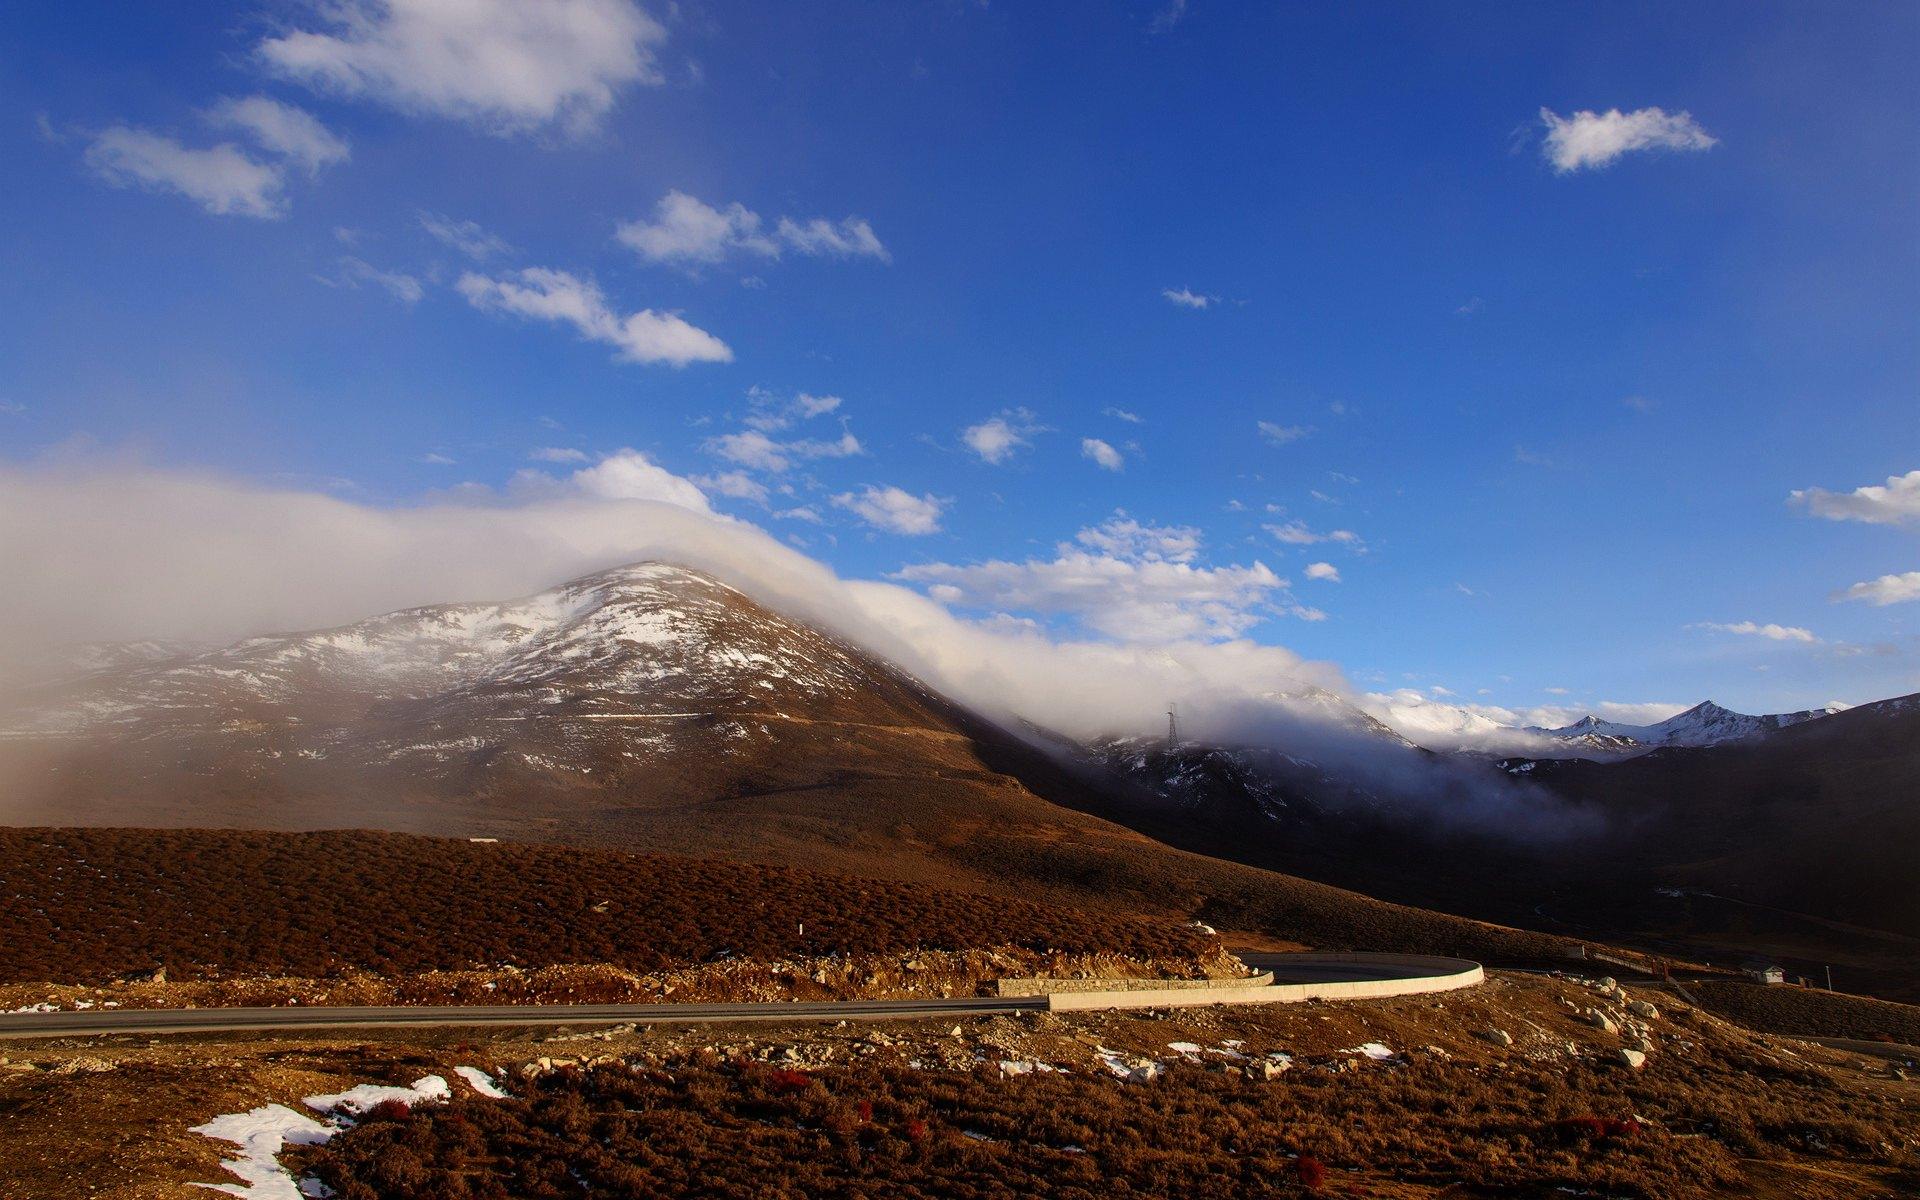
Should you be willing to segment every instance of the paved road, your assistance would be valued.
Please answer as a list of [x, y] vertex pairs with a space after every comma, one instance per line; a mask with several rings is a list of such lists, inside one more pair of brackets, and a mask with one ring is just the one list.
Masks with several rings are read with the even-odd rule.
[[1046, 1011], [1045, 997], [1010, 997], [827, 1002], [601, 1005], [331, 1007], [213, 1008], [177, 1010], [127, 1010], [0, 1014], [0, 1038], [23, 1038], [401, 1026], [505, 1026], [606, 1025], [622, 1023], [703, 1023], [783, 1020], [892, 1019]]
[[[387, 1027], [611, 1025], [621, 1023], [690, 1023], [901, 1019], [1002, 1014], [1050, 1009], [1046, 996], [948, 999], [696, 1004], [210, 1008], [192, 1009], [122, 1009], [0, 1014], [0, 1039]], [[1281, 954], [1246, 952], [1240, 956], [1255, 969], [1272, 971], [1277, 984], [1349, 983], [1432, 978], [1474, 966], [1458, 960], [1389, 955]], [[1175, 1003], [1206, 1003], [1204, 991], [1183, 993]], [[1103, 1005], [1128, 1006], [1125, 993], [1104, 994]], [[1145, 997], [1132, 1007], [1170, 1003]]]

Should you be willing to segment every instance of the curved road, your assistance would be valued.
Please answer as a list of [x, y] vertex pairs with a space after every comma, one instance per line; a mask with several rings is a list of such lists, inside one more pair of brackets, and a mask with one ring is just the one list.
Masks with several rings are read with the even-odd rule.
[[[704, 1004], [405, 1006], [378, 1007], [305, 1007], [89, 1010], [0, 1014], [0, 1039], [391, 1027], [611, 1025], [621, 1023], [705, 1023], [788, 1020], [903, 1019], [1048, 1011], [1054, 1007], [1046, 995], [1013, 997]], [[1341, 998], [1343, 984], [1447, 978], [1471, 964], [1458, 960], [1389, 955], [1244, 953], [1240, 956], [1250, 967], [1274, 973], [1274, 982], [1298, 996], [1300, 984], [1332, 984], [1327, 998]], [[1207, 1003], [1205, 990], [1197, 989], [1173, 997], [1161, 992], [1142, 992], [1132, 1005], [1126, 992], [1098, 993], [1101, 1007], [1158, 1007], [1170, 1003]]]

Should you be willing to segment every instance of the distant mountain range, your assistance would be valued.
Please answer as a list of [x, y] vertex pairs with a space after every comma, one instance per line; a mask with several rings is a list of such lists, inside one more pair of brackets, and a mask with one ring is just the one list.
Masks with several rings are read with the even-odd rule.
[[1843, 711], [1848, 706], [1833, 704], [1822, 708], [1791, 713], [1754, 716], [1736, 713], [1708, 700], [1658, 723], [1646, 725], [1633, 725], [1603, 720], [1590, 715], [1572, 724], [1556, 728], [1522, 727], [1522, 732], [1547, 738], [1572, 748], [1589, 749], [1602, 754], [1623, 754], [1664, 747], [1704, 747], [1751, 738]]
[[1371, 695], [1364, 700], [1372, 715], [1415, 743], [1436, 751], [1477, 753], [1494, 757], [1538, 758], [1563, 757], [1614, 759], [1665, 747], [1701, 747], [1748, 739], [1846, 710], [1840, 703], [1794, 713], [1760, 715], [1741, 714], [1707, 701], [1654, 724], [1629, 724], [1587, 715], [1570, 724], [1554, 727], [1504, 724], [1473, 708], [1403, 695]]

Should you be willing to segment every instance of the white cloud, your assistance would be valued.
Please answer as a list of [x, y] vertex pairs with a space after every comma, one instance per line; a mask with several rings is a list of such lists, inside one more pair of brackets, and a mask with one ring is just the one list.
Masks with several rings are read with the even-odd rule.
[[1126, 422], [1134, 424], [1139, 424], [1143, 422], [1143, 418], [1133, 412], [1115, 407], [1108, 407], [1103, 409], [1103, 415]]
[[1202, 543], [1201, 531], [1197, 527], [1144, 524], [1122, 512], [1100, 525], [1081, 529], [1075, 534], [1075, 541], [1103, 554], [1133, 562], [1160, 562], [1188, 563], [1196, 558]]
[[765, 505], [770, 495], [768, 488], [744, 473], [738, 471], [695, 477], [693, 481], [706, 491], [731, 498], [747, 500]]
[[891, 257], [866, 220], [850, 216], [837, 222], [816, 218], [801, 222], [784, 216], [776, 228], [781, 241], [803, 254], [847, 258], [868, 257], [890, 263]]
[[1178, 306], [1196, 310], [1205, 310], [1217, 301], [1217, 297], [1196, 293], [1184, 287], [1177, 289], [1163, 289], [1162, 294], [1165, 299]]
[[1102, 526], [1080, 531], [1074, 543], [1060, 543], [1052, 560], [994, 561], [965, 565], [942, 563], [905, 566], [895, 577], [923, 585], [932, 598], [944, 604], [1000, 613], [1010, 610], [1069, 616], [1096, 634], [1124, 641], [1234, 638], [1265, 619], [1269, 601], [1287, 582], [1258, 562], [1248, 567], [1204, 568], [1191, 563], [1198, 541], [1196, 530], [1146, 526], [1118, 516]]
[[1041, 430], [1032, 412], [1023, 408], [1002, 411], [999, 415], [962, 430], [962, 441], [986, 463], [997, 465], [1009, 460], [1017, 451], [1031, 445], [1030, 437]]
[[93, 135], [83, 158], [97, 175], [112, 185], [179, 194], [200, 204], [208, 213], [274, 219], [285, 216], [289, 206], [284, 195], [284, 169], [278, 164], [259, 161], [228, 142], [205, 148], [187, 147], [174, 138], [127, 126], [113, 126]]
[[1316, 562], [1308, 565], [1305, 569], [1304, 573], [1307, 579], [1337, 583], [1342, 581], [1337, 567], [1327, 562]]
[[1878, 606], [1920, 600], [1920, 570], [1897, 574], [1887, 574], [1872, 580], [1860, 582], [1834, 593], [1831, 599], [1835, 601], [1862, 601]]
[[532, 460], [554, 463], [585, 462], [590, 457], [584, 452], [575, 448], [552, 447], [540, 447], [530, 452], [528, 456]]
[[1920, 469], [1903, 474], [1889, 477], [1885, 485], [1866, 485], [1845, 493], [1837, 493], [1818, 488], [1792, 491], [1789, 503], [1803, 506], [1814, 515], [1831, 520], [1852, 520], [1875, 524], [1899, 525], [1920, 524]]
[[339, 281], [352, 288], [367, 285], [377, 286], [388, 292], [394, 298], [410, 306], [424, 297], [424, 286], [418, 278], [408, 274], [380, 269], [356, 257], [348, 256], [339, 260]]
[[510, 252], [512, 247], [502, 239], [486, 230], [473, 220], [459, 220], [443, 215], [423, 211], [417, 215], [422, 229], [438, 241], [477, 261]]
[[666, 38], [666, 29], [630, 0], [460, 0], [311, 0], [320, 29], [293, 29], [262, 41], [255, 50], [270, 70], [315, 88], [373, 100], [404, 111], [466, 120], [496, 132], [523, 132], [558, 124], [575, 131], [593, 127], [628, 86], [663, 82], [654, 54]]
[[1653, 149], [1680, 151], [1705, 151], [1718, 143], [1686, 111], [1669, 114], [1655, 106], [1624, 113], [1614, 108], [1602, 114], [1582, 109], [1565, 118], [1543, 107], [1539, 116], [1546, 130], [1542, 151], [1560, 174], [1585, 168], [1603, 168], [1629, 152]]
[[1125, 461], [1123, 455], [1111, 445], [1102, 439], [1092, 438], [1082, 438], [1081, 451], [1084, 457], [1091, 459], [1104, 470], [1116, 472], [1123, 470]]
[[855, 436], [845, 430], [837, 440], [803, 439], [783, 441], [776, 440], [757, 430], [748, 430], [718, 436], [707, 441], [706, 449], [733, 463], [750, 469], [778, 473], [788, 471], [797, 460], [848, 457], [864, 454], [864, 448]]
[[1746, 636], [1754, 636], [1775, 641], [1806, 643], [1816, 643], [1821, 640], [1809, 630], [1801, 627], [1791, 627], [1773, 623], [1757, 623], [1750, 620], [1732, 623], [1699, 622], [1689, 626], [1714, 632]]
[[836, 223], [819, 217], [803, 222], [783, 216], [769, 234], [760, 216], [737, 202], [719, 210], [688, 194], [673, 189], [659, 201], [653, 221], [624, 222], [617, 228], [617, 239], [648, 261], [683, 264], [715, 264], [736, 253], [777, 259], [786, 249], [810, 256], [867, 257], [890, 262], [890, 255], [864, 219], [848, 217]]
[[455, 465], [456, 460], [451, 457], [439, 452], [431, 452], [421, 456], [419, 462], [429, 465]]
[[[1348, 766], [1380, 794], [1445, 795], [1445, 813], [1458, 817], [1470, 801], [1482, 819], [1508, 829], [1530, 809], [1497, 795], [1464, 795], [1451, 777], [1433, 777], [1422, 761], [1328, 727], [1324, 706], [1299, 692], [1310, 685], [1352, 695], [1336, 668], [1248, 639], [1150, 641], [1137, 624], [1120, 628], [1127, 638], [1060, 637], [1014, 614], [968, 620], [908, 586], [846, 579], [752, 525], [657, 501], [594, 497], [562, 480], [505, 496], [465, 493], [393, 508], [377, 508], [317, 492], [265, 488], [213, 475], [152, 469], [127, 461], [68, 459], [56, 466], [0, 465], [0, 559], [14, 569], [0, 592], [0, 664], [19, 661], [15, 652], [75, 641], [168, 637], [220, 642], [262, 632], [322, 628], [413, 606], [526, 595], [586, 573], [636, 561], [665, 561], [707, 572], [776, 610], [862, 647], [992, 719], [1022, 718], [1079, 738], [1164, 729], [1165, 703], [1175, 699], [1191, 736], [1232, 744], [1272, 745]], [[1161, 562], [1135, 571], [1152, 576], [1184, 569]]]
[[573, 488], [583, 495], [606, 500], [639, 500], [660, 502], [702, 513], [711, 512], [708, 498], [693, 482], [653, 463], [646, 454], [630, 448], [624, 448], [604, 457], [597, 465], [574, 472], [570, 478]]
[[73, 641], [173, 637], [222, 642], [255, 633], [327, 627], [411, 606], [528, 594], [589, 571], [652, 558], [710, 572], [778, 610], [827, 629], [898, 664], [953, 697], [994, 716], [1022, 715], [1078, 736], [1164, 727], [1165, 700], [1176, 697], [1196, 736], [1206, 736], [1209, 707], [1223, 711], [1298, 681], [1343, 689], [1338, 673], [1280, 647], [1246, 642], [1156, 644], [1055, 640], [1028, 622], [968, 622], [910, 588], [884, 582], [848, 581], [753, 526], [672, 504], [589, 495], [565, 479], [509, 496], [457, 496], [396, 508], [376, 508], [317, 492], [267, 488], [214, 475], [157, 469], [121, 461], [69, 462], [56, 466], [0, 465], [0, 559], [16, 569], [0, 592], [0, 664], [17, 660], [17, 651]]
[[801, 391], [787, 400], [766, 389], [755, 386], [748, 389], [749, 413], [742, 422], [752, 429], [770, 433], [786, 429], [797, 423], [837, 411], [843, 404], [842, 398], [835, 396], [815, 396]]
[[777, 258], [780, 244], [761, 232], [761, 217], [737, 203], [718, 211], [690, 195], [674, 189], [659, 201], [653, 223], [636, 221], [620, 224], [616, 236], [621, 242], [650, 261], [716, 263], [735, 250]]
[[792, 508], [776, 511], [772, 514], [776, 519], [797, 520], [815, 524], [824, 523], [824, 519], [818, 510], [809, 505], [801, 505]]
[[224, 98], [202, 115], [214, 127], [242, 130], [263, 149], [300, 166], [312, 177], [327, 165], [346, 161], [350, 156], [349, 144], [304, 110], [263, 96], [256, 95], [244, 98]]
[[1312, 433], [1312, 428], [1303, 426], [1284, 426], [1272, 421], [1260, 420], [1257, 424], [1257, 430], [1262, 438], [1274, 445], [1285, 445], [1304, 438]]
[[1350, 530], [1338, 529], [1323, 533], [1314, 531], [1302, 521], [1293, 520], [1280, 524], [1267, 524], [1262, 527], [1280, 542], [1289, 545], [1308, 545], [1330, 542], [1355, 547], [1363, 545], [1359, 536]]
[[621, 360], [642, 363], [664, 362], [679, 368], [693, 362], [731, 362], [732, 353], [725, 343], [674, 314], [645, 309], [622, 317], [611, 311], [597, 286], [563, 271], [544, 268], [527, 268], [497, 279], [468, 272], [458, 282], [456, 288], [476, 309], [570, 324], [585, 338], [615, 347]]
[[832, 501], [836, 506], [849, 510], [873, 527], [903, 535], [920, 536], [938, 532], [945, 502], [931, 494], [916, 496], [894, 486], [879, 487], [867, 485], [858, 493], [844, 493], [833, 496]]

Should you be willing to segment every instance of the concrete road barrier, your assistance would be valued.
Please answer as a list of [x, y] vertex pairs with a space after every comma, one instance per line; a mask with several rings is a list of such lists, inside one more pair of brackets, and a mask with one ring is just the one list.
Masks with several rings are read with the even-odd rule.
[[1295, 1003], [1313, 999], [1348, 1000], [1434, 993], [1470, 987], [1485, 981], [1482, 965], [1466, 960], [1431, 956], [1368, 954], [1261, 955], [1260, 967], [1273, 966], [1275, 975], [1325, 975], [1324, 979], [1259, 986], [1056, 992], [1047, 995], [1049, 1011], [1194, 1007], [1228, 1004]]

